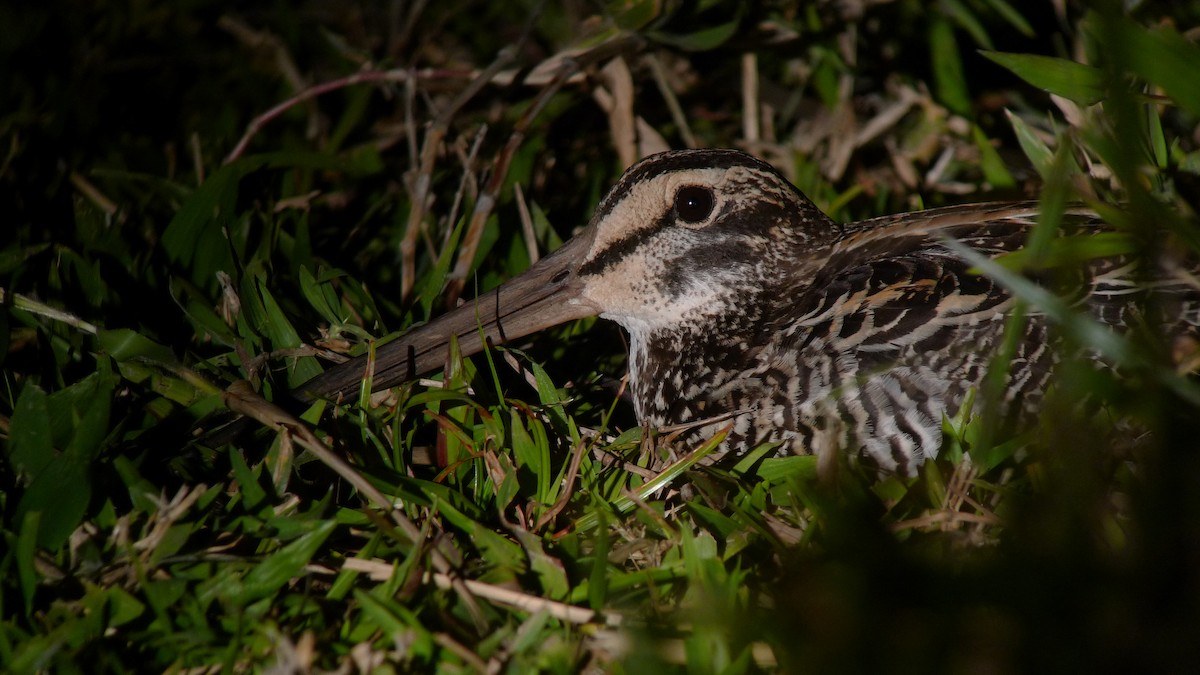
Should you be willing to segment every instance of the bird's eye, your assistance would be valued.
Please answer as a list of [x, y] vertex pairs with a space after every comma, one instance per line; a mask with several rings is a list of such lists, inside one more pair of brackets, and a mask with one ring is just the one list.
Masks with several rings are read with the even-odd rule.
[[715, 206], [715, 197], [711, 188], [696, 186], [683, 186], [676, 192], [674, 209], [679, 218], [686, 223], [699, 223], [707, 219], [711, 214]]

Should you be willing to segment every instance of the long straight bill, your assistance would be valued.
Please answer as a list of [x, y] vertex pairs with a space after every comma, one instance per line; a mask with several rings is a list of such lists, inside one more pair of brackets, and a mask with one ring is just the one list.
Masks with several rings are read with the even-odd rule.
[[[457, 339], [460, 351], [465, 356], [482, 351], [487, 340], [497, 345], [571, 320], [597, 315], [597, 310], [580, 299], [581, 284], [576, 273], [589, 247], [591, 237], [577, 236], [519, 276], [448, 313], [410, 331], [376, 350], [373, 389], [383, 389], [437, 370], [445, 365], [452, 337]], [[333, 367], [302, 385], [294, 392], [298, 399], [307, 401], [322, 398], [336, 399], [355, 394], [367, 374], [368, 358], [361, 356]]]

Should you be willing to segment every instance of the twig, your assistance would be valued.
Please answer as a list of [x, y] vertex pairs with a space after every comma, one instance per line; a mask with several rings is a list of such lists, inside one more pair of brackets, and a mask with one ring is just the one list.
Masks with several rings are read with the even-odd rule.
[[[350, 86], [363, 83], [404, 82], [415, 75], [409, 71], [405, 70], [389, 70], [385, 71], [365, 71], [315, 85], [301, 91], [256, 117], [251, 121], [243, 135], [235, 147], [224, 160], [224, 164], [228, 164], [241, 157], [249, 143], [264, 126], [295, 106], [330, 92]], [[439, 71], [426, 70], [416, 77], [436, 77]]]
[[433, 633], [433, 640], [440, 646], [453, 653], [460, 658], [472, 669], [477, 673], [485, 674], [489, 673], [487, 664], [473, 651], [460, 643], [444, 632]]
[[71, 170], [69, 175], [69, 179], [73, 186], [107, 215], [111, 217], [117, 214], [119, 207], [81, 174]]
[[634, 112], [634, 88], [632, 75], [627, 64], [623, 58], [617, 57], [608, 62], [601, 70], [600, 74], [611, 93], [606, 106], [599, 96], [603, 91], [598, 87], [593, 91], [593, 95], [606, 109], [610, 134], [622, 166], [627, 168], [638, 160], [637, 128]]
[[394, 2], [391, 6], [393, 10], [397, 10], [402, 5], [408, 5], [408, 11], [404, 19], [404, 23], [398, 31], [394, 29], [395, 20], [391, 21], [393, 30], [389, 30], [388, 53], [394, 57], [407, 45], [418, 18], [428, 4], [428, 0], [417, 0], [413, 2]]
[[455, 266], [449, 277], [447, 292], [447, 306], [453, 307], [461, 295], [465, 282], [479, 245], [487, 219], [491, 212], [506, 178], [513, 158], [533, 120], [565, 82], [566, 75], [579, 67], [575, 61], [564, 61], [559, 77], [541, 91], [533, 103], [516, 122], [507, 142], [497, 155], [488, 181], [477, 199], [465, 233], [461, 242]]
[[535, 233], [531, 215], [523, 190], [520, 183], [514, 183], [514, 199], [516, 203], [529, 258], [531, 266], [537, 263], [539, 256]]
[[566, 506], [573, 491], [574, 486], [585, 451], [586, 442], [582, 440], [572, 447], [572, 454], [570, 464], [564, 478], [564, 489], [562, 494], [553, 506], [541, 516], [535, 526], [534, 530], [539, 531], [545, 526], [554, 520], [557, 516]]
[[401, 289], [401, 298], [406, 299], [410, 296], [415, 282], [415, 260], [416, 242], [421, 233], [431, 185], [434, 165], [438, 151], [451, 123], [453, 116], [491, 80], [498, 72], [515, 58], [516, 50], [511, 46], [501, 50], [496, 59], [477, 77], [439, 114], [426, 132], [421, 148], [418, 167], [411, 185], [411, 204], [404, 235], [400, 243]]
[[18, 293], [6, 292], [5, 288], [0, 288], [0, 304], [10, 304], [16, 308], [57, 321], [67, 324], [81, 331], [95, 336], [99, 330], [97, 326], [65, 311], [56, 309]]
[[[389, 515], [394, 523], [413, 544], [419, 544], [426, 539], [419, 528], [384, 495], [352, 467], [330, 449], [302, 422], [276, 405], [265, 400], [244, 381], [238, 381], [229, 386], [222, 395], [222, 400], [226, 407], [232, 411], [255, 420], [265, 426], [293, 436], [296, 442], [311, 453]], [[477, 626], [486, 627], [486, 620], [470, 593], [455, 576], [450, 582], [460, 594], [474, 618]], [[436, 548], [429, 548], [429, 554], [434, 567], [443, 574], [448, 574], [453, 568], [442, 552]]]
[[746, 52], [741, 58], [743, 122], [743, 132], [744, 140], [749, 144], [756, 144], [760, 139], [760, 130], [759, 89], [757, 59], [756, 54], [752, 52]]
[[[447, 225], [442, 243], [443, 247], [448, 246], [459, 216], [459, 210], [465, 197], [469, 191], [473, 198], [478, 195], [478, 186], [475, 176], [475, 167], [479, 152], [488, 129], [487, 125], [481, 125], [467, 154], [461, 161], [463, 168], [463, 174], [450, 209], [446, 219]], [[431, 257], [436, 258], [438, 252], [431, 252]]]
[[666, 103], [674, 124], [678, 127], [680, 136], [687, 148], [696, 148], [698, 145], [687, 118], [676, 96], [667, 79], [665, 69], [661, 61], [656, 54], [650, 53], [645, 58], [649, 65], [651, 74], [661, 95]]
[[1001, 523], [999, 518], [990, 514], [978, 514], [955, 511], [938, 511], [923, 516], [894, 523], [890, 528], [893, 531], [902, 531], [908, 529], [917, 529], [939, 524], [956, 523], [976, 523], [990, 525], [997, 525]]
[[[600, 622], [612, 627], [620, 626], [623, 620], [621, 615], [609, 612], [601, 616], [592, 610], [515, 591], [475, 580], [465, 579], [462, 581], [475, 596], [528, 612], [544, 612], [552, 617], [565, 622], [581, 625]], [[366, 573], [374, 581], [385, 581], [390, 579], [395, 570], [392, 564], [381, 560], [370, 560], [358, 558], [347, 558], [342, 569]], [[440, 588], [447, 588], [455, 580], [443, 574], [432, 573], [427, 576]]]
[[193, 132], [190, 137], [190, 151], [193, 164], [193, 168], [196, 178], [196, 184], [199, 185], [203, 183], [205, 179], [205, 169], [200, 139], [198, 133]]
[[[295, 92], [306, 88], [308, 84], [284, 42], [270, 31], [254, 29], [239, 19], [229, 15], [222, 15], [218, 20], [218, 26], [251, 48], [269, 51], [283, 77]], [[319, 110], [311, 103], [308, 107], [308, 126], [305, 137], [314, 138], [317, 134], [320, 125]]]

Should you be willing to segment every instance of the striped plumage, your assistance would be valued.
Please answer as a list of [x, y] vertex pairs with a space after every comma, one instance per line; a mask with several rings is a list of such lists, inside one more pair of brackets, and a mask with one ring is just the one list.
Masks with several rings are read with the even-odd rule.
[[[694, 150], [657, 154], [630, 168], [599, 205], [588, 228], [521, 277], [380, 349], [375, 384], [382, 387], [440, 366], [451, 335], [457, 335], [465, 353], [481, 349], [480, 328], [494, 341], [512, 339], [567, 320], [596, 314], [620, 323], [630, 334], [630, 385], [639, 420], [656, 427], [721, 417], [721, 421], [695, 427], [688, 439], [704, 439], [733, 421], [722, 454], [740, 454], [764, 442], [781, 442], [782, 452], [831, 454], [847, 450], [883, 473], [911, 475], [940, 449], [943, 415], [955, 415], [970, 390], [982, 382], [1015, 301], [998, 283], [975, 273], [946, 240], [955, 240], [990, 257], [1021, 248], [1037, 217], [1036, 203], [952, 207], [837, 225], [768, 164], [733, 150]], [[1120, 329], [1135, 312], [1172, 333], [1193, 332], [1200, 319], [1200, 292], [1180, 274], [1146, 269], [1120, 257], [1095, 259], [1075, 267], [1076, 297], [1098, 320]], [[1015, 413], [1034, 410], [1044, 392], [1056, 355], [1048, 321], [1033, 308], [1007, 374], [1006, 400]], [[332, 370], [306, 387], [310, 394], [327, 395], [357, 386], [363, 365], [355, 362]], [[1065, 223], [1085, 236], [1106, 230], [1091, 211], [1069, 209]]]

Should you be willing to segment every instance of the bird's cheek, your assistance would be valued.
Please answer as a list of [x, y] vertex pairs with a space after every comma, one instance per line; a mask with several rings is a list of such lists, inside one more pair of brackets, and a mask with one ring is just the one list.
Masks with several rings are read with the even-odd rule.
[[595, 307], [601, 315], [620, 321], [632, 319], [653, 324], [669, 303], [669, 298], [661, 291], [661, 280], [650, 275], [623, 266], [607, 273], [593, 278], [586, 282], [580, 296], [581, 300]]

